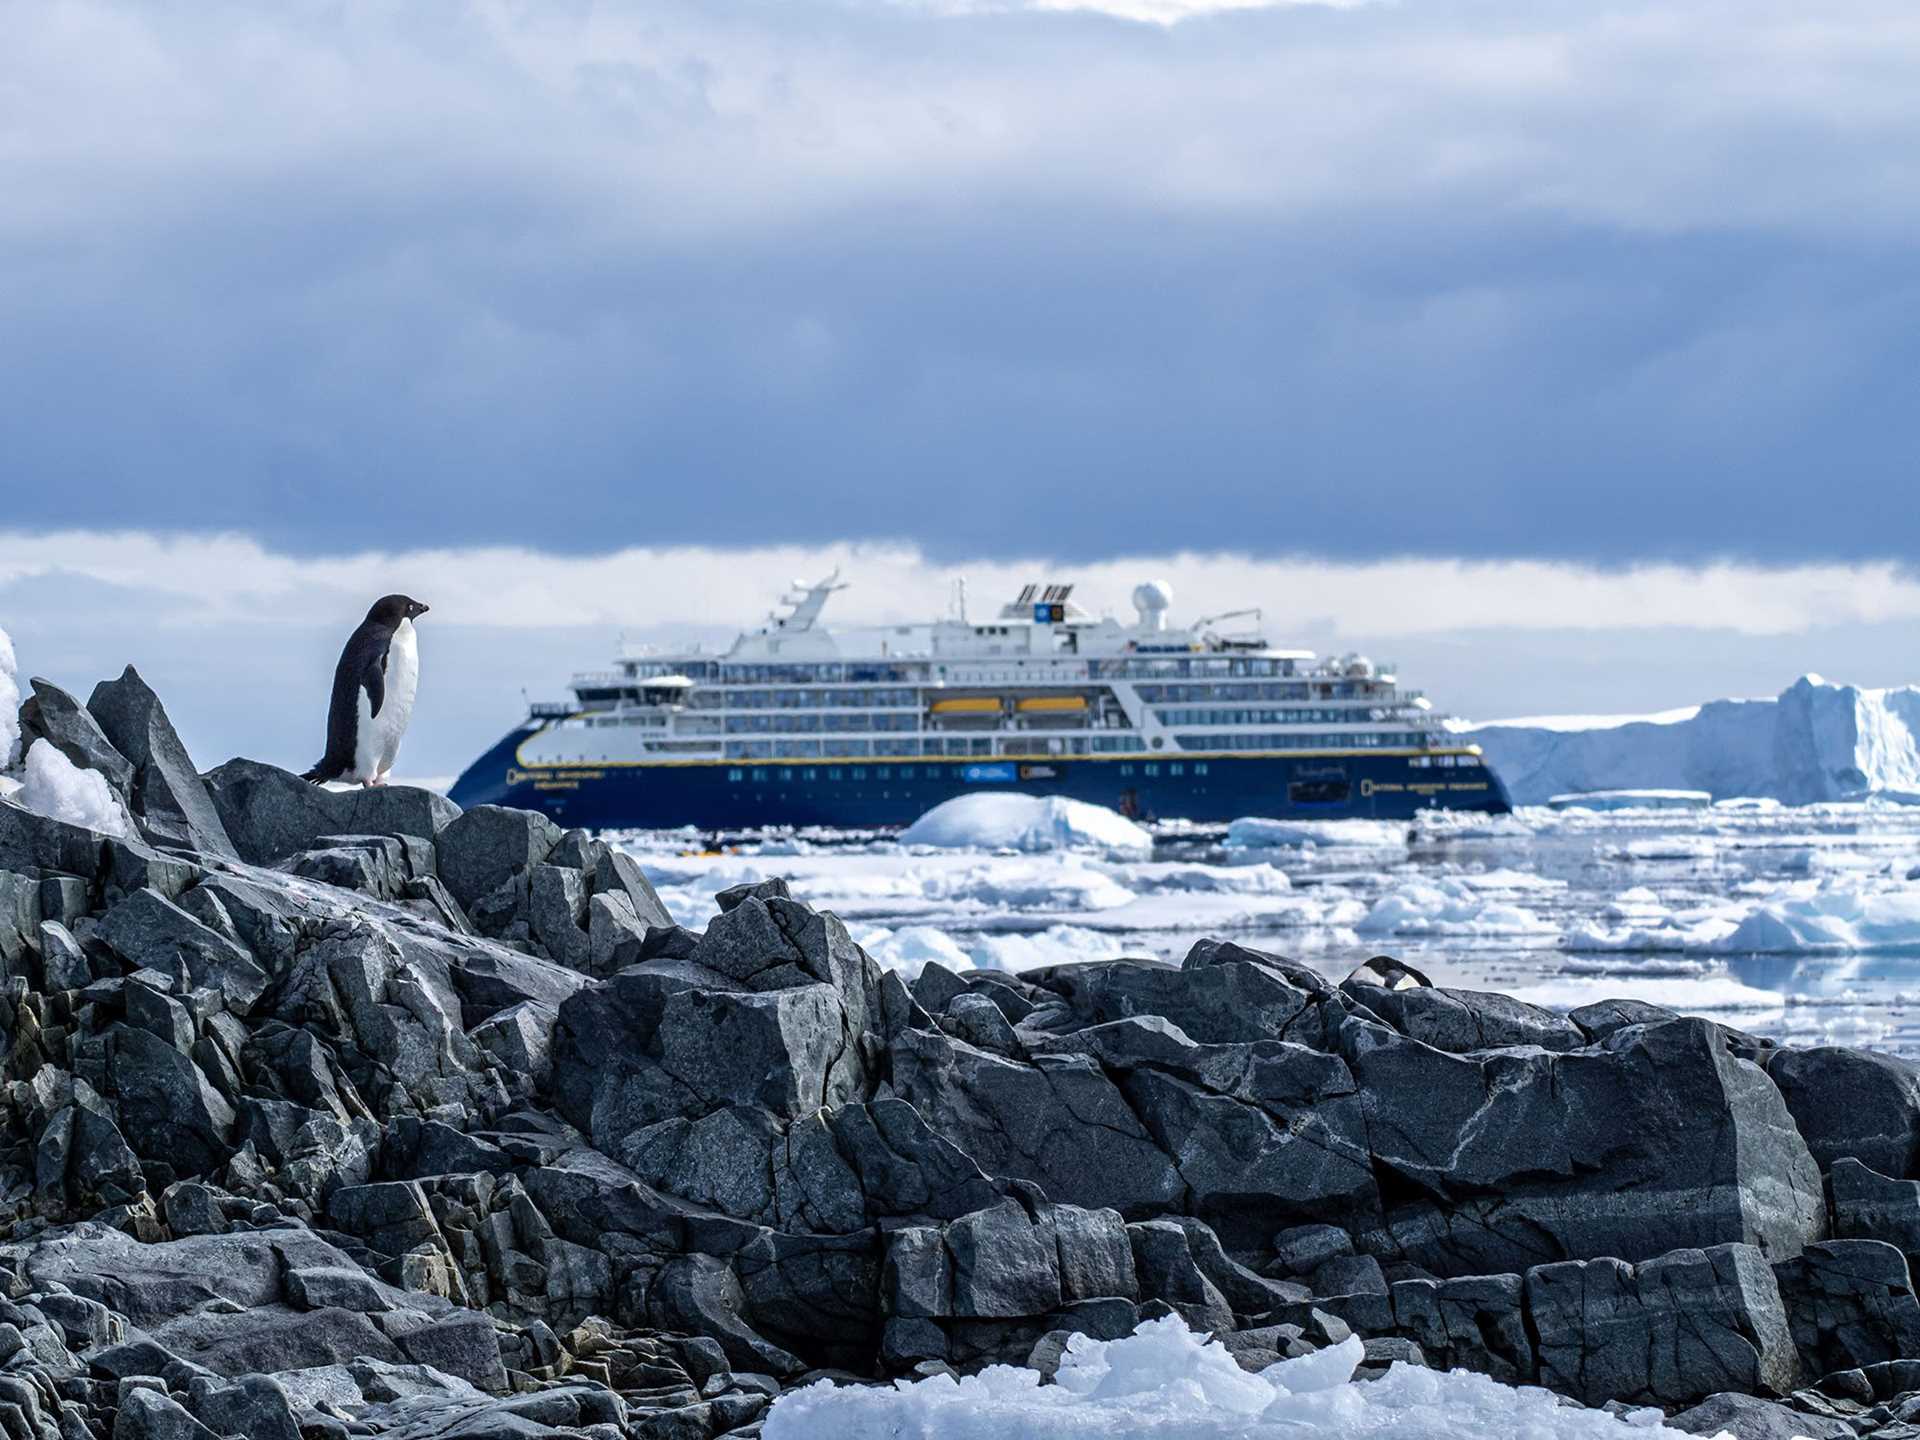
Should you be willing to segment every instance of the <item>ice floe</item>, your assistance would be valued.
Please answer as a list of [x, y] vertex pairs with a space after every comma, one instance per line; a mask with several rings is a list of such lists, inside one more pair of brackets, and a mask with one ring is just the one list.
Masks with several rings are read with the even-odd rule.
[[1057, 796], [1037, 796], [1008, 792], [985, 792], [959, 796], [930, 809], [900, 835], [901, 844], [949, 849], [1010, 850], [1029, 852], [1077, 850], [1145, 858], [1152, 853], [1153, 841], [1150, 832], [1113, 810]]
[[1499, 936], [1558, 939], [1561, 929], [1527, 908], [1496, 897], [1464, 878], [1444, 876], [1407, 876], [1381, 895], [1353, 928], [1364, 936], [1416, 935], [1445, 935], [1464, 939]]
[[1242, 1371], [1223, 1345], [1191, 1332], [1176, 1315], [1142, 1323], [1131, 1336], [1106, 1343], [1077, 1334], [1069, 1341], [1053, 1384], [1023, 1367], [995, 1366], [963, 1379], [945, 1375], [881, 1386], [838, 1386], [824, 1380], [779, 1398], [763, 1426], [765, 1440], [1001, 1440], [1304, 1440], [1308, 1437], [1351, 1440], [1487, 1440], [1498, 1435], [1537, 1440], [1679, 1440], [1654, 1411], [1617, 1416], [1606, 1411], [1565, 1406], [1546, 1390], [1506, 1386], [1467, 1371], [1442, 1373], [1401, 1363], [1370, 1383], [1353, 1379], [1364, 1352], [1358, 1337], [1253, 1374]]

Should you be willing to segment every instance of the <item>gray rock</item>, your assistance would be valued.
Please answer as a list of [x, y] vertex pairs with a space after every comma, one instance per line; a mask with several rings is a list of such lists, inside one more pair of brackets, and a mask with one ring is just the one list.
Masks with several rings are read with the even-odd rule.
[[[1179, 1172], [1099, 1062], [1083, 1055], [1036, 1055], [1030, 1065], [982, 1051], [941, 1034], [906, 1030], [891, 1042], [893, 1088], [938, 1132], [971, 1156], [990, 1175], [1035, 1181], [1052, 1200], [1092, 1209], [1113, 1208], [1125, 1216], [1147, 1215], [1180, 1206], [1187, 1187]], [[1064, 1126], [1057, 1122], [1062, 1114], [1072, 1114], [1079, 1123]]]
[[1434, 1280], [1402, 1280], [1391, 1285], [1391, 1299], [1394, 1325], [1417, 1340], [1428, 1359], [1445, 1368], [1466, 1368], [1511, 1384], [1530, 1383], [1535, 1375], [1534, 1347], [1526, 1326], [1524, 1281], [1518, 1274]]
[[671, 916], [639, 865], [632, 857], [614, 847], [603, 845], [593, 855], [593, 891], [595, 895], [624, 895], [632, 907], [637, 922], [647, 930], [669, 930], [675, 928]]
[[142, 1159], [168, 1162], [179, 1174], [207, 1174], [225, 1161], [230, 1152], [237, 1118], [232, 1108], [190, 1057], [148, 1032], [118, 1024], [108, 1031], [111, 1082], [117, 1107], [128, 1142]]
[[1807, 1414], [1767, 1399], [1725, 1391], [1665, 1420], [1666, 1426], [1691, 1434], [1714, 1436], [1724, 1432], [1739, 1436], [1739, 1440], [1855, 1440], [1855, 1428], [1836, 1418]]
[[1362, 1237], [1362, 1249], [1411, 1261], [1438, 1275], [1512, 1272], [1567, 1255], [1609, 1255], [1637, 1261], [1663, 1245], [1754, 1243], [1771, 1259], [1789, 1257], [1826, 1232], [1819, 1173], [1775, 1088], [1758, 1068], [1729, 1054], [1722, 1035], [1706, 1021], [1681, 1020], [1620, 1030], [1601, 1046], [1562, 1055], [1527, 1047], [1453, 1056], [1370, 1023], [1350, 1020], [1343, 1039], [1364, 1106], [1374, 1165], [1425, 1198], [1392, 1205], [1380, 1230]]
[[51, 873], [69, 875], [91, 883], [102, 873], [105, 847], [101, 836], [82, 827], [43, 816], [7, 800], [0, 800], [0, 870], [25, 874]]
[[397, 836], [429, 841], [460, 813], [458, 807], [441, 795], [414, 787], [396, 785], [339, 790], [312, 785], [288, 771], [246, 759], [233, 759], [205, 775], [209, 795], [242, 859], [254, 865], [269, 865], [298, 852], [313, 849], [322, 838], [351, 835]]
[[576, 869], [544, 863], [531, 866], [528, 883], [528, 921], [535, 943], [557, 962], [588, 971], [593, 954], [587, 927], [587, 894], [585, 877]]
[[192, 1401], [197, 1416], [218, 1434], [250, 1440], [302, 1440], [288, 1392], [278, 1381], [267, 1375], [248, 1375], [227, 1386], [205, 1384], [198, 1387]]
[[1127, 1226], [1141, 1295], [1173, 1307], [1192, 1328], [1213, 1333], [1235, 1329], [1233, 1311], [1226, 1298], [1194, 1261], [1185, 1229], [1171, 1219], [1134, 1223]]
[[107, 741], [133, 768], [129, 796], [136, 823], [151, 842], [214, 857], [237, 857], [237, 852], [208, 791], [159, 700], [131, 665], [118, 680], [100, 682], [86, 705]]
[[50, 992], [83, 989], [95, 979], [91, 963], [75, 938], [64, 925], [52, 920], [45, 920], [39, 926], [38, 937], [44, 987]]
[[1636, 1266], [1613, 1258], [1536, 1266], [1525, 1274], [1527, 1304], [1538, 1340], [1540, 1382], [1593, 1406], [1613, 1400], [1683, 1406], [1725, 1389], [1779, 1396], [1792, 1392], [1800, 1380], [1800, 1367], [1775, 1276], [1757, 1247], [1733, 1243], [1704, 1250], [1683, 1248]]
[[1811, 1373], [1820, 1374], [1862, 1367], [1890, 1360], [1920, 1356], [1920, 1303], [1916, 1302], [1906, 1258], [1898, 1248], [1878, 1240], [1850, 1239], [1810, 1245], [1802, 1255], [1774, 1266], [1795, 1344]]
[[1886, 1176], [1905, 1177], [1920, 1169], [1920, 1068], [1890, 1056], [1836, 1047], [1781, 1051], [1771, 1058], [1767, 1070], [1823, 1172], [1843, 1157], [1855, 1159]]
[[1275, 1255], [1272, 1270], [1284, 1276], [1307, 1276], [1331, 1259], [1353, 1253], [1352, 1237], [1343, 1228], [1328, 1224], [1310, 1224], [1286, 1229], [1276, 1234], [1273, 1240]]
[[1326, 1041], [1326, 1004], [1337, 1003], [1335, 990], [1316, 973], [1278, 957], [1225, 942], [1200, 941], [1177, 970], [1158, 962], [1127, 960], [1045, 968], [1024, 973], [1023, 978], [1061, 993], [1085, 1023], [1096, 1025], [1141, 1016], [1160, 1016], [1195, 1041], [1206, 1045], [1283, 1039], [1316, 1046]]
[[400, 1343], [410, 1360], [466, 1381], [483, 1390], [497, 1392], [507, 1389], [507, 1377], [495, 1328], [487, 1317], [467, 1310], [402, 1335]]
[[524, 876], [534, 867], [543, 863], [558, 843], [562, 832], [549, 820], [536, 812], [483, 804], [457, 816], [437, 835], [436, 846], [439, 875], [457, 901], [471, 913], [475, 904], [512, 878]]
[[379, 1284], [358, 1267], [327, 1266], [294, 1268], [287, 1272], [285, 1283], [288, 1299], [297, 1309], [312, 1310], [334, 1308], [365, 1313], [380, 1313], [394, 1308]]
[[1586, 1034], [1569, 1018], [1498, 993], [1427, 986], [1394, 990], [1368, 984], [1347, 991], [1398, 1032], [1447, 1052], [1460, 1053], [1511, 1046], [1536, 1046], [1551, 1051], [1572, 1051], [1589, 1043]]
[[1850, 1156], [1834, 1160], [1828, 1177], [1834, 1232], [1837, 1237], [1882, 1240], [1894, 1245], [1910, 1258], [1920, 1253], [1920, 1181], [1888, 1178]]
[[134, 766], [107, 737], [91, 713], [71, 693], [36, 676], [31, 681], [34, 694], [21, 709], [21, 748], [23, 752], [37, 739], [44, 739], [77, 767], [99, 772], [124, 804], [132, 793], [135, 776]]
[[1085, 1209], [1065, 1205], [1051, 1207], [1047, 1213], [1056, 1239], [1062, 1301], [1065, 1305], [1111, 1297], [1135, 1299], [1139, 1293], [1131, 1241], [1123, 1218], [1114, 1209]]
[[113, 1440], [220, 1440], [216, 1433], [200, 1423], [186, 1410], [163, 1393], [152, 1389], [136, 1388], [125, 1395], [120, 1404], [113, 1432]]
[[190, 987], [217, 988], [231, 1008], [243, 1015], [268, 987], [268, 975], [245, 949], [201, 922], [185, 910], [150, 889], [140, 889], [110, 909], [100, 922], [99, 937], [131, 965], [155, 968], [183, 976]]
[[1666, 1007], [1631, 999], [1612, 999], [1598, 1002], [1569, 1011], [1567, 1018], [1581, 1029], [1591, 1042], [1600, 1042], [1622, 1029], [1632, 1026], [1663, 1023], [1667, 1021], [1682, 1018], [1679, 1013]]
[[953, 999], [939, 1023], [947, 1032], [975, 1047], [1017, 1059], [1025, 1059], [1026, 1051], [999, 1006], [986, 996], [965, 993]]
[[229, 1379], [255, 1373], [270, 1374], [316, 1366], [347, 1363], [361, 1356], [398, 1363], [403, 1354], [380, 1328], [363, 1314], [339, 1309], [295, 1311], [281, 1304], [261, 1305], [239, 1313], [198, 1312], [169, 1321], [155, 1332], [155, 1338], [183, 1359]]
[[1063, 1299], [1058, 1264], [1058, 1246], [1050, 1219], [1031, 1217], [1019, 1203], [1010, 1201], [949, 1223], [944, 1238], [952, 1260], [952, 1313], [958, 1317], [1011, 1318], [1046, 1315], [1059, 1308]]

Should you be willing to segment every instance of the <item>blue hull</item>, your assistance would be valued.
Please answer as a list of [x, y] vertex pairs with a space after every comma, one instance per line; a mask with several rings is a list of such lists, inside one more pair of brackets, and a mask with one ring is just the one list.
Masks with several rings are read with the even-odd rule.
[[820, 826], [857, 829], [904, 826], [947, 799], [985, 789], [1065, 796], [1144, 818], [1223, 823], [1236, 817], [1405, 819], [1426, 808], [1500, 814], [1511, 808], [1504, 786], [1475, 756], [1360, 752], [1152, 757], [1079, 757], [1024, 760], [913, 758], [829, 762], [810, 760], [520, 767], [516, 751], [540, 726], [529, 724], [512, 731], [461, 775], [449, 795], [461, 807], [493, 803], [542, 811], [563, 826], [596, 829], [693, 827], [720, 830], [778, 826]]

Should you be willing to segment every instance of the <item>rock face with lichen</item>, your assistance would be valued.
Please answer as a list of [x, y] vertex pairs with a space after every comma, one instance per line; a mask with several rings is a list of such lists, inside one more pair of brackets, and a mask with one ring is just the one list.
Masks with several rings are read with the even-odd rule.
[[883, 1377], [1014, 1361], [1050, 1370], [1071, 1331], [1110, 1339], [1169, 1311], [1214, 1334], [1250, 1369], [1361, 1333], [1373, 1368], [1398, 1358], [1550, 1386], [1582, 1404], [1649, 1404], [1815, 1433], [1872, 1433], [1920, 1383], [1920, 1314], [1908, 1266], [1920, 1243], [1920, 1084], [1901, 1062], [1840, 1050], [1784, 1051], [1708, 1022], [1622, 1001], [1559, 1015], [1495, 995], [1431, 988], [1405, 967], [1366, 966], [1340, 986], [1280, 956], [1207, 940], [1177, 965], [1123, 960], [1027, 971], [882, 973], [840, 925], [771, 882], [727, 892], [703, 934], [677, 927], [629, 856], [541, 817], [403, 789], [332, 793], [244, 759], [197, 773], [153, 693], [130, 671], [86, 703], [36, 681], [24, 727], [107, 778], [137, 833], [105, 837], [0, 801], [0, 1214], [0, 1432], [28, 1436], [752, 1436], [774, 1395], [824, 1368]]

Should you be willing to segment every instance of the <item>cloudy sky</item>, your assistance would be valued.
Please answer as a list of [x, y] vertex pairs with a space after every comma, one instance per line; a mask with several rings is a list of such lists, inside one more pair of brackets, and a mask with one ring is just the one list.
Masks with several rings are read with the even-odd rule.
[[1261, 604], [1277, 638], [1396, 656], [1444, 707], [1472, 714], [1646, 708], [1780, 688], [1805, 668], [1874, 685], [1920, 679], [1920, 511], [1910, 501], [1920, 379], [1920, 14], [1902, 0], [1405, 0], [1339, 5], [739, 0], [119, 4], [57, 0], [10, 8], [0, 60], [0, 616], [27, 668], [80, 687], [131, 659], [167, 690], [197, 751], [309, 762], [333, 653], [371, 594], [395, 584], [435, 604], [410, 766], [443, 774], [617, 638], [730, 634], [792, 576], [848, 564], [848, 619], [937, 610], [957, 573], [982, 594], [1044, 572], [1079, 579], [1096, 607], [1161, 574], [1195, 610]]

